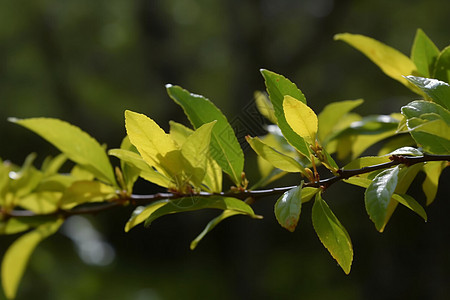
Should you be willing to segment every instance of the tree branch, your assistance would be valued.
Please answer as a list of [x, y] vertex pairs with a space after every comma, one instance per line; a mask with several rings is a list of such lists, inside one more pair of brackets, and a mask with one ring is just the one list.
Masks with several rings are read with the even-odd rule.
[[[231, 197], [243, 200], [250, 198], [254, 200], [265, 197], [276, 195], [280, 195], [297, 186], [287, 186], [275, 188], [259, 190], [243, 190], [215, 193], [200, 192], [195, 194], [167, 193], [161, 193], [146, 195], [138, 195], [132, 194], [128, 196], [120, 195], [106, 204], [85, 206], [69, 210], [63, 210], [61, 209], [49, 214], [37, 214], [31, 211], [25, 210], [14, 210], [7, 212], [0, 212], [5, 217], [10, 218], [12, 217], [17, 218], [41, 216], [59, 216], [65, 218], [75, 215], [90, 214], [96, 214], [120, 206], [130, 203], [133, 205], [147, 205], [156, 201], [167, 199], [171, 200], [193, 196], [207, 198], [213, 196]], [[340, 168], [335, 176], [314, 182], [307, 182], [302, 187], [310, 187], [326, 189], [336, 182], [355, 176], [379, 170], [385, 169], [402, 164], [409, 167], [415, 164], [432, 161], [450, 161], [450, 155], [437, 155], [425, 154], [422, 156], [413, 156], [393, 155], [389, 158], [390, 162], [365, 167], [358, 169], [345, 170]]]

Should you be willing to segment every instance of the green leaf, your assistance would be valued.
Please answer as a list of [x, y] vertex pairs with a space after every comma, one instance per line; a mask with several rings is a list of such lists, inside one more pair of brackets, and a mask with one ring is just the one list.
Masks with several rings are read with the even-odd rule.
[[301, 194], [302, 192], [303, 180], [300, 185], [284, 193], [277, 201], [274, 207], [275, 216], [280, 225], [284, 228], [291, 232], [295, 230], [299, 220], [301, 209], [302, 199]]
[[160, 208], [169, 203], [169, 200], [165, 199], [166, 200], [162, 200], [154, 202], [144, 207], [145, 206], [140, 206], [136, 207], [127, 223], [126, 222], [125, 228], [125, 232], [127, 232], [137, 225], [143, 222], [153, 213]]
[[437, 59], [434, 70], [433, 78], [435, 78], [445, 82], [450, 83], [450, 46], [447, 46], [446, 48], [441, 51]]
[[257, 137], [254, 138], [250, 137], [246, 137], [247, 141], [255, 152], [275, 167], [288, 172], [299, 172], [306, 175], [306, 172], [303, 166], [293, 158], [279, 152], [266, 144]]
[[108, 153], [110, 155], [118, 157], [122, 161], [130, 165], [139, 170], [139, 175], [146, 180], [156, 184], [163, 187], [171, 187], [175, 185], [172, 180], [166, 176], [156, 171], [148, 165], [146, 161], [138, 154], [134, 152], [128, 150], [120, 149], [111, 149]]
[[219, 223], [228, 218], [232, 216], [243, 214], [245, 214], [239, 211], [228, 210], [225, 210], [217, 217], [213, 219], [209, 222], [201, 233], [192, 241], [190, 245], [190, 249], [193, 250], [197, 247], [198, 243], [206, 236], [206, 234], [213, 230]]
[[413, 61], [412, 61], [406, 56], [397, 50], [369, 37], [356, 34], [344, 33], [335, 35], [334, 39], [343, 41], [350, 45], [364, 54], [374, 63], [387, 75], [403, 84], [417, 93], [418, 89], [412, 85], [402, 76], [417, 74], [417, 68]]
[[180, 146], [184, 143], [188, 136], [189, 136], [195, 131], [181, 124], [174, 121], [169, 121], [170, 129], [170, 130], [169, 134], [174, 141]]
[[159, 171], [171, 178], [175, 179], [181, 176], [182, 168], [182, 159], [181, 152], [176, 144], [169, 135], [163, 131], [156, 122], [144, 115], [127, 110], [125, 113], [126, 130], [131, 142], [137, 149], [143, 158], [149, 165], [154, 167]]
[[[366, 167], [384, 163], [389, 162], [390, 162], [390, 160], [388, 156], [368, 156], [364, 157], [361, 157], [354, 160], [343, 167], [344, 170], [359, 169]], [[363, 175], [365, 174], [360, 174]]]
[[251, 207], [243, 201], [235, 198], [216, 196], [204, 197], [193, 196], [172, 200], [168, 203], [155, 211], [149, 216], [145, 222], [145, 226], [149, 226], [154, 220], [164, 215], [182, 212], [193, 211], [202, 209], [211, 208], [225, 210], [231, 210], [240, 212], [254, 218], [262, 218], [259, 216], [255, 215]]
[[301, 202], [304, 203], [305, 203], [311, 200], [313, 196], [317, 194], [317, 193], [322, 190], [319, 188], [308, 187], [304, 187], [302, 190], [301, 195]]
[[197, 128], [204, 124], [217, 120], [217, 122], [212, 131], [211, 142], [211, 155], [219, 165], [231, 178], [236, 185], [240, 186], [244, 163], [244, 157], [243, 152], [235, 135], [233, 129], [226, 118], [218, 108], [214, 104], [204, 97], [198, 95], [192, 94], [178, 86], [167, 85], [166, 88], [169, 95], [174, 101], [182, 107], [185, 113], [194, 127]]
[[420, 216], [426, 221], [427, 221], [427, 215], [423, 207], [412, 197], [408, 195], [404, 194], [393, 194], [392, 198], [394, 199], [406, 207], [415, 212]]
[[409, 103], [401, 108], [401, 111], [404, 116], [409, 119], [416, 117], [417, 118], [422, 118], [422, 115], [433, 113], [437, 114], [448, 123], [450, 124], [450, 112], [438, 104], [428, 101], [421, 100], [417, 100]]
[[312, 109], [302, 102], [288, 95], [284, 97], [283, 108], [285, 115], [286, 120], [290, 127], [309, 144], [315, 145], [317, 131], [318, 129], [318, 120], [317, 116]]
[[210, 148], [211, 134], [216, 121], [208, 123], [201, 126], [190, 135], [185, 140], [181, 147], [181, 152], [184, 160], [183, 161], [184, 172], [186, 172], [189, 179], [195, 187], [201, 187], [202, 182], [206, 174], [207, 161], [210, 154]]
[[58, 208], [59, 201], [61, 198], [62, 192], [57, 192], [43, 191], [41, 192], [37, 192], [29, 194], [21, 198], [18, 205], [25, 209], [32, 211], [38, 214], [46, 214], [55, 212]]
[[426, 204], [429, 205], [433, 202], [436, 196], [438, 188], [439, 180], [441, 174], [443, 170], [447, 165], [447, 162], [435, 161], [437, 162], [428, 162], [423, 166], [423, 170], [426, 175], [426, 177], [422, 185], [423, 190], [426, 196]]
[[254, 94], [256, 106], [257, 106], [258, 111], [272, 123], [277, 125], [277, 118], [276, 118], [273, 106], [270, 100], [265, 93], [258, 91], [257, 90]]
[[111, 186], [106, 185], [100, 182], [94, 181], [77, 181], [72, 184], [65, 192], [60, 201], [61, 207], [65, 209], [69, 209], [73, 207], [84, 203], [97, 202], [102, 202], [116, 197], [116, 189]]
[[324, 109], [319, 113], [318, 118], [318, 136], [319, 140], [324, 141], [327, 135], [331, 133], [338, 122], [340, 122], [342, 118], [344, 118], [346, 114], [355, 108], [363, 103], [362, 98], [357, 100], [351, 100], [329, 103], [331, 104], [326, 105]]
[[104, 148], [93, 138], [79, 128], [66, 122], [57, 119], [45, 118], [40, 118], [20, 119], [10, 118], [9, 121], [16, 123], [27, 128], [36, 133], [52, 144], [62, 152], [70, 159], [93, 173], [97, 178], [110, 184], [117, 185], [112, 167]]
[[434, 79], [420, 77], [410, 76], [406, 76], [407, 80], [414, 84], [428, 95], [432, 100], [445, 108], [450, 109], [450, 84]]
[[365, 203], [367, 212], [370, 218], [374, 223], [377, 229], [377, 230], [381, 232], [384, 226], [387, 213], [387, 209], [390, 201], [397, 185], [398, 180], [399, 166], [385, 170], [381, 172], [374, 178], [372, 182], [366, 190], [365, 195]]
[[442, 119], [437, 119], [432, 121], [426, 122], [422, 124], [415, 127], [411, 128], [411, 132], [423, 132], [428, 133], [441, 138], [450, 142], [449, 140], [450, 136], [450, 126]]
[[265, 84], [271, 101], [273, 106], [278, 125], [287, 141], [302, 154], [309, 158], [309, 149], [303, 138], [293, 131], [287, 122], [284, 114], [283, 105], [284, 97], [288, 95], [306, 104], [306, 99], [305, 97], [295, 84], [283, 76], [267, 70], [262, 69], [261, 72], [265, 80]]
[[434, 65], [439, 54], [439, 50], [433, 42], [429, 38], [421, 29], [417, 29], [415, 37], [411, 51], [411, 59], [415, 64], [419, 73], [426, 77], [430, 77], [431, 74], [433, 74]]
[[16, 297], [17, 289], [24, 272], [29, 259], [32, 253], [36, 247], [42, 240], [56, 232], [62, 224], [64, 220], [58, 220], [58, 221], [41, 225], [37, 229], [22, 236], [13, 243], [6, 252], [2, 262], [2, 284], [5, 295], [8, 299], [12, 299]]
[[350, 273], [351, 266], [353, 258], [353, 250], [351, 241], [348, 233], [328, 206], [319, 193], [316, 196], [312, 211], [312, 219], [314, 228], [319, 238], [322, 243], [332, 256], [339, 264], [346, 274]]

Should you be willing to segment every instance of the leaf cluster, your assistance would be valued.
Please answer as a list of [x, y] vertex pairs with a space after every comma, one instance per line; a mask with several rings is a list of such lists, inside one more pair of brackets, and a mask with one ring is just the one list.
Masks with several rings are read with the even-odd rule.
[[[55, 233], [68, 217], [77, 214], [95, 213], [122, 205], [137, 206], [125, 226], [125, 232], [142, 223], [147, 226], [160, 217], [171, 214], [204, 209], [215, 209], [221, 211], [190, 244], [193, 250], [206, 234], [226, 218], [242, 214], [259, 220], [251, 205], [262, 196], [279, 195], [274, 207], [275, 218], [283, 228], [293, 232], [299, 223], [302, 206], [313, 201], [311, 212], [313, 225], [319, 239], [347, 275], [350, 271], [353, 259], [353, 249], [350, 235], [323, 198], [324, 192], [331, 184], [340, 181], [364, 188], [366, 210], [376, 229], [382, 233], [399, 203], [427, 220], [423, 206], [406, 192], [420, 171], [427, 175], [422, 185], [427, 206], [434, 201], [441, 171], [447, 166], [450, 155], [450, 47], [440, 51], [420, 28], [416, 35], [409, 57], [380, 42], [365, 36], [345, 33], [334, 36], [363, 53], [385, 73], [422, 97], [402, 107], [401, 111], [386, 115], [362, 116], [352, 111], [363, 103], [363, 99], [347, 100], [330, 103], [317, 115], [309, 105], [305, 96], [295, 83], [283, 76], [268, 70], [261, 70], [267, 92], [255, 92], [255, 102], [259, 110], [272, 124], [267, 126], [267, 134], [259, 137], [246, 136], [246, 140], [257, 156], [261, 179], [250, 187], [244, 171], [244, 154], [232, 127], [223, 113], [209, 99], [173, 85], [166, 85], [168, 96], [182, 108], [191, 123], [190, 127], [171, 121], [169, 132], [165, 132], [153, 119], [141, 113], [125, 110], [125, 124], [127, 135], [122, 141], [120, 148], [109, 150], [79, 128], [61, 120], [48, 118], [14, 119], [9, 120], [36, 133], [60, 150], [61, 155], [47, 158], [39, 169], [33, 166], [34, 154], [30, 155], [21, 167], [6, 161], [0, 162], [0, 234], [23, 233], [8, 249], [2, 263], [2, 283], [7, 298], [14, 298], [29, 257], [40, 241]], [[156, 195], [135, 195], [132, 188], [139, 177], [166, 190]], [[262, 190], [258, 189], [290, 173], [298, 174], [297, 186]], [[369, 147], [389, 138], [376, 155], [360, 157]], [[224, 190], [222, 184], [224, 174], [234, 183], [230, 190]], [[59, 171], [67, 160], [74, 162], [69, 173]], [[120, 166], [113, 167], [109, 156], [119, 158]], [[350, 161], [342, 167], [336, 162]]]

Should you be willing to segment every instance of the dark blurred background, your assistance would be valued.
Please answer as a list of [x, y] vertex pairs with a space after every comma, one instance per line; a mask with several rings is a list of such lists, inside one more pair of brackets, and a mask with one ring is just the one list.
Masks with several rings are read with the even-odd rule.
[[[409, 55], [416, 28], [422, 28], [441, 50], [450, 42], [450, 0], [359, 1], [355, 0], [289, 0], [218, 1], [196, 0], [136, 1], [104, 0], [25, 1], [1, 0], [0, 7], [0, 157], [21, 164], [28, 153], [36, 151], [38, 166], [46, 155], [58, 153], [54, 148], [34, 134], [6, 121], [7, 117], [55, 117], [74, 123], [111, 148], [118, 147], [124, 135], [123, 111], [129, 109], [147, 114], [167, 130], [169, 119], [188, 124], [182, 112], [166, 95], [164, 84], [172, 83], [208, 97], [232, 120], [253, 98], [253, 91], [265, 89], [258, 69], [265, 68], [284, 75], [297, 83], [317, 113], [331, 101], [363, 98], [367, 101], [357, 111], [363, 115], [390, 113], [417, 97], [400, 84], [387, 77], [363, 55], [341, 42], [333, 42], [333, 35], [342, 32], [360, 33], [377, 39]], [[125, 235], [123, 228], [133, 208], [120, 209], [93, 217], [72, 219], [59, 234], [42, 243], [33, 255], [18, 293], [18, 299], [282, 299], [446, 299], [450, 296], [450, 242], [448, 169], [441, 178], [441, 185], [436, 202], [426, 209], [430, 220], [425, 224], [419, 217], [402, 207], [397, 210], [384, 233], [378, 233], [365, 212], [362, 189], [341, 184], [334, 185], [324, 196], [352, 237], [355, 254], [351, 275], [346, 276], [316, 238], [310, 219], [311, 204], [304, 205], [300, 223], [295, 233], [289, 233], [277, 224], [272, 211], [275, 198], [264, 199], [254, 206], [255, 211], [265, 217], [261, 222], [238, 216], [224, 222], [205, 238], [194, 252], [189, 250], [189, 243], [218, 212], [210, 211], [168, 216], [154, 222], [151, 228], [138, 227]], [[246, 150], [248, 176], [256, 181], [254, 154]], [[422, 204], [424, 199], [418, 179], [410, 190]], [[137, 188], [140, 193], [152, 193], [158, 189], [140, 182]], [[2, 237], [0, 255], [16, 237]], [[287, 178], [276, 183], [281, 186], [295, 183], [296, 178]]]

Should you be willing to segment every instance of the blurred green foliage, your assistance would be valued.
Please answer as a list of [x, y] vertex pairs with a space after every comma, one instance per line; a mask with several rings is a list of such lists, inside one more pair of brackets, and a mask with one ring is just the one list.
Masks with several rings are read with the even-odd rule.
[[[6, 122], [7, 117], [29, 117], [50, 116], [66, 120], [81, 127], [111, 147], [117, 147], [124, 135], [123, 112], [128, 109], [152, 115], [159, 124], [168, 124], [169, 120], [186, 121], [180, 109], [168, 98], [164, 87], [166, 83], [178, 84], [211, 99], [230, 119], [252, 100], [254, 90], [263, 90], [264, 84], [258, 70], [264, 68], [280, 72], [298, 84], [309, 100], [309, 105], [319, 112], [330, 101], [361, 98], [366, 99], [364, 114], [397, 111], [416, 96], [401, 85], [384, 76], [369, 60], [344, 44], [333, 42], [333, 35], [340, 32], [360, 33], [375, 38], [407, 54], [417, 28], [422, 28], [440, 49], [448, 43], [450, 32], [448, 21], [450, 2], [445, 0], [411, 1], [304, 0], [300, 1], [271, 0], [231, 1], [182, 0], [91, 1], [81, 0], [49, 1], [2, 0], [0, 4], [0, 156], [20, 164], [29, 152], [36, 151], [41, 159], [49, 153], [57, 153], [51, 146], [24, 130]], [[306, 229], [290, 234], [278, 226], [272, 212], [274, 198], [258, 203], [254, 209], [266, 218], [259, 222], [238, 217], [232, 222], [224, 222], [192, 253], [188, 248], [189, 243], [215, 213], [197, 213], [158, 220], [150, 231], [139, 227], [125, 234], [122, 229], [130, 212], [119, 211], [89, 219], [115, 249], [117, 258], [107, 266], [85, 265], [78, 256], [73, 241], [61, 235], [44, 242], [33, 256], [17, 298], [62, 299], [200, 299], [206, 298], [229, 299], [278, 298], [325, 299], [427, 298], [444, 299], [449, 293], [450, 264], [447, 215], [449, 187], [443, 184], [436, 201], [428, 210], [429, 224], [424, 224], [414, 215], [400, 210], [384, 234], [379, 236], [367, 219], [363, 203], [353, 201], [361, 198], [362, 192], [346, 186], [333, 187], [332, 193], [344, 196], [329, 204], [352, 235], [356, 256], [351, 275], [347, 277], [332, 262], [314, 234], [310, 219], [303, 217], [298, 224]], [[2, 240], [0, 251], [2, 255], [10, 241]], [[250, 162], [246, 169], [251, 170], [254, 165]], [[290, 184], [288, 177], [282, 184]]]

